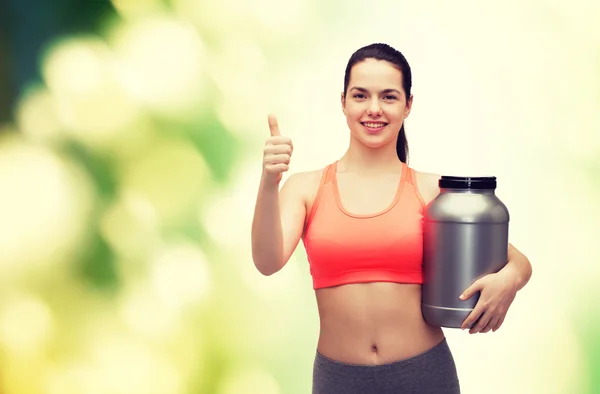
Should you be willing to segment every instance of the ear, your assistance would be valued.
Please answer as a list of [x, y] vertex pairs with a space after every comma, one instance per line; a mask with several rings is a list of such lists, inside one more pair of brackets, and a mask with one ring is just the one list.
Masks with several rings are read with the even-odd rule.
[[411, 94], [408, 100], [406, 105], [404, 117], [407, 118], [409, 115], [411, 111], [413, 102], [413, 95]]
[[341, 102], [342, 108], [344, 115], [346, 115], [345, 100], [345, 96], [343, 92], [341, 94]]

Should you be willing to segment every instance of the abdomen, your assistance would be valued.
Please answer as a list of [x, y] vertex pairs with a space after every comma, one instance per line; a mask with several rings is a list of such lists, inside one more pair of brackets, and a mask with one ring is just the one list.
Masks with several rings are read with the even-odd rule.
[[417, 284], [407, 284], [379, 282], [354, 284], [322, 289], [316, 291], [321, 327], [318, 348], [322, 355], [338, 361], [359, 364], [381, 364], [411, 357], [427, 350], [439, 343], [444, 338], [441, 329], [427, 325], [422, 317], [421, 306], [421, 286]]

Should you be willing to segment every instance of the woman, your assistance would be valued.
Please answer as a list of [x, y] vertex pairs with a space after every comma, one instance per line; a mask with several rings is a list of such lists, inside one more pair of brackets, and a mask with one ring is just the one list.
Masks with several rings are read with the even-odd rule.
[[[403, 122], [410, 114], [412, 103], [410, 66], [401, 53], [385, 44], [373, 44], [360, 49], [352, 55], [347, 65], [341, 102], [351, 136], [348, 150], [340, 159], [321, 170], [294, 174], [279, 188], [283, 172], [287, 171], [293, 149], [292, 140], [281, 135], [275, 117], [268, 117], [271, 134], [264, 148], [263, 171], [256, 204], [252, 232], [252, 247], [255, 266], [263, 275], [271, 275], [283, 268], [302, 238], [307, 253], [319, 311], [320, 331], [313, 371], [313, 394], [354, 393], [419, 393], [454, 394], [460, 391], [454, 360], [441, 328], [427, 325], [421, 313], [422, 253], [422, 208], [437, 196], [439, 175], [416, 171], [407, 165], [408, 149]], [[527, 283], [531, 275], [529, 259], [509, 244], [509, 262], [500, 272], [482, 277], [466, 290], [460, 298], [467, 299], [480, 290], [480, 298], [474, 310], [462, 324], [471, 333], [485, 333], [499, 329], [517, 292]]]

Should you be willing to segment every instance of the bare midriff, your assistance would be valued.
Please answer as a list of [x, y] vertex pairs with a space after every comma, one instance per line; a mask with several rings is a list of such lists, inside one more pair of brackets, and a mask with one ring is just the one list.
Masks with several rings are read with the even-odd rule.
[[333, 360], [350, 364], [373, 365], [384, 364], [412, 357], [425, 352], [440, 343], [445, 338], [442, 329], [428, 325], [423, 318], [421, 310], [421, 285], [384, 282], [370, 283], [350, 284], [316, 290], [316, 295], [320, 319], [320, 333], [317, 349], [322, 355]]

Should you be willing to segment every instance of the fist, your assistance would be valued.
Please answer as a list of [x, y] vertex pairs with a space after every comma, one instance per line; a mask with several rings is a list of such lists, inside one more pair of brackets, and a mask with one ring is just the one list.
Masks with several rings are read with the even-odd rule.
[[285, 136], [281, 136], [278, 125], [277, 120], [274, 115], [269, 115], [268, 120], [270, 132], [270, 137], [266, 140], [263, 157], [263, 173], [268, 179], [276, 183], [281, 181], [283, 172], [287, 171], [289, 168], [290, 159], [293, 151], [293, 147], [291, 139]]

